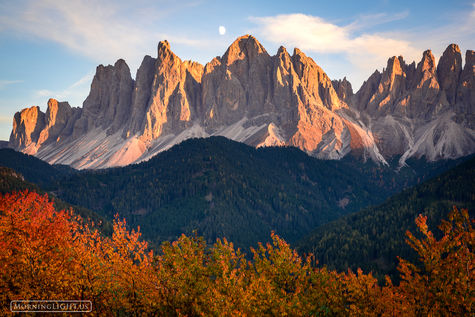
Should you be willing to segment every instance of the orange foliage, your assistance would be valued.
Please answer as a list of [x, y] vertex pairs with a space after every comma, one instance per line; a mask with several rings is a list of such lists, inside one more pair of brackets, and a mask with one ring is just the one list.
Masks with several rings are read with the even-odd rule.
[[71, 211], [56, 211], [46, 195], [42, 197], [36, 193], [25, 192], [3, 195], [0, 200], [0, 290], [3, 312], [8, 311], [10, 300], [21, 299], [61, 299], [92, 300], [95, 314], [100, 315], [114, 311], [141, 311], [140, 303], [145, 299], [143, 292], [150, 288], [146, 274], [150, 271], [153, 254], [145, 252], [147, 244], [139, 241], [140, 234], [136, 232], [129, 233], [125, 228], [125, 222], [115, 221], [113, 238], [105, 238], [82, 222], [81, 218], [73, 215]]
[[423, 237], [421, 241], [408, 232], [408, 241], [421, 257], [422, 266], [417, 266], [401, 259], [399, 269], [403, 278], [399, 286], [393, 285], [388, 277], [385, 286], [381, 287], [372, 275], [359, 272], [339, 273], [311, 266], [310, 258], [304, 260], [283, 240], [273, 233], [271, 243], [252, 250], [254, 259], [250, 261], [225, 238], [208, 247], [202, 238], [182, 236], [174, 243], [164, 243], [158, 256], [149, 251], [146, 243], [140, 240], [140, 231], [127, 230], [125, 221], [120, 221], [116, 216], [112, 237], [105, 237], [70, 211], [55, 211], [48, 198], [28, 191], [0, 196], [0, 295], [2, 313], [7, 313], [10, 299], [84, 299], [93, 301], [93, 315], [258, 316], [304, 316], [313, 315], [360, 316], [471, 315], [474, 311], [473, 265], [474, 261], [473, 251], [475, 236], [473, 225], [466, 210], [459, 211], [455, 209], [441, 226], [444, 236], [438, 241], [428, 229], [425, 218], [421, 216], [416, 220]]
[[436, 240], [426, 223], [428, 217], [419, 216], [416, 221], [418, 227], [425, 239], [421, 240], [414, 237], [411, 233], [407, 231], [409, 245], [417, 252], [423, 265], [419, 267], [400, 258], [399, 270], [403, 279], [399, 288], [406, 301], [406, 306], [414, 307], [412, 313], [416, 315], [467, 316], [472, 315], [475, 309], [474, 264], [474, 255], [475, 233], [473, 226], [473, 221], [469, 217], [467, 210], [458, 211], [455, 207], [449, 215], [449, 221], [443, 221], [440, 227], [444, 235], [440, 240]]

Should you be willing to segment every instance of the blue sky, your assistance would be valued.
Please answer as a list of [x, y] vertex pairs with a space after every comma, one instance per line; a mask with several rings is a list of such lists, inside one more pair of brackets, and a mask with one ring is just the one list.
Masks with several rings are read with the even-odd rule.
[[[319, 64], [333, 80], [347, 76], [356, 91], [365, 79], [376, 69], [382, 69], [391, 55], [402, 55], [408, 62], [419, 61], [424, 50], [430, 48], [437, 59], [449, 43], [457, 43], [463, 51], [475, 48], [475, 1], [391, 1], [387, 0], [371, 1], [262, 1], [152, 0], [63, 1], [49, 0], [0, 0], [0, 141], [9, 139], [14, 113], [28, 106], [39, 105], [44, 112], [49, 97], [69, 102], [72, 106], [80, 106], [87, 95], [97, 64], [112, 64], [119, 58], [125, 58], [133, 77], [144, 55], [156, 56], [156, 47], [159, 41], [166, 39], [170, 42], [172, 50], [183, 59], [191, 59], [204, 64], [217, 55], [222, 55], [236, 37], [251, 33], [261, 42], [270, 54], [274, 55], [281, 44], [291, 51], [297, 46]], [[217, 31], [223, 25], [227, 31], [222, 35]]]

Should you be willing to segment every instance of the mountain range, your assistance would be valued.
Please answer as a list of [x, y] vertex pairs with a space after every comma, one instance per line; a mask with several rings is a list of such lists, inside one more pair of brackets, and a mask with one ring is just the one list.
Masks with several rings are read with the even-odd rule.
[[50, 99], [45, 114], [36, 106], [15, 113], [9, 147], [38, 157], [50, 163], [69, 165], [78, 169], [122, 166], [146, 160], [188, 138], [218, 135], [254, 146], [294, 146], [317, 158], [338, 159], [350, 155], [384, 164], [397, 157], [401, 167], [411, 157], [424, 157], [430, 161], [464, 156], [475, 152], [475, 52], [467, 49], [464, 67], [459, 46], [450, 44], [437, 62], [431, 51], [425, 51], [420, 62], [407, 64], [402, 57], [391, 57], [382, 72], [376, 70], [355, 94], [347, 79], [332, 81], [314, 61], [296, 47], [291, 55], [283, 46], [279, 48], [276, 55], [271, 56], [253, 36], [245, 35], [233, 42], [223, 56], [215, 58], [204, 66], [195, 62], [183, 61], [171, 51], [169, 43], [165, 41], [158, 43], [157, 58], [145, 56], [133, 80], [125, 60], [120, 59], [112, 66], [98, 66], [88, 95], [81, 108], [71, 107], [68, 103]]

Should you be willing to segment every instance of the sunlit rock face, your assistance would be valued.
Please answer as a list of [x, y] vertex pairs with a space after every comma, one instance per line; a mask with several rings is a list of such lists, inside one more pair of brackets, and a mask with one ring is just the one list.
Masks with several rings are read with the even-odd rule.
[[81, 108], [71, 108], [67, 102], [49, 101], [46, 113], [42, 113], [38, 107], [31, 107], [15, 114], [9, 146], [37, 156], [51, 163], [68, 164], [77, 168], [99, 168], [125, 165], [144, 160], [188, 138], [220, 135], [254, 146], [296, 146], [313, 156], [325, 159], [339, 159], [348, 154], [386, 164], [387, 159], [396, 155], [401, 156], [401, 165], [410, 156], [424, 156], [431, 160], [457, 157], [473, 153], [475, 148], [474, 123], [474, 52], [467, 51], [463, 69], [459, 47], [453, 44], [448, 47], [436, 66], [435, 59], [430, 51], [425, 51], [419, 64], [407, 64], [402, 57], [391, 57], [382, 72], [375, 71], [355, 94], [346, 78], [332, 81], [314, 61], [296, 48], [291, 55], [283, 46], [272, 57], [253, 36], [245, 35], [233, 42], [223, 56], [215, 58], [204, 66], [195, 62], [183, 61], [171, 51], [169, 43], [165, 41], [159, 43], [156, 58], [145, 56], [133, 81], [128, 65], [121, 59], [112, 66], [97, 66], [89, 95]]
[[40, 134], [45, 125], [45, 114], [41, 111], [39, 107], [33, 105], [33, 107], [24, 109], [14, 115], [13, 124], [13, 129], [10, 138], [10, 146], [27, 152], [30, 154], [35, 154], [33, 153], [37, 151], [28, 150], [28, 148], [36, 147], [37, 142]]

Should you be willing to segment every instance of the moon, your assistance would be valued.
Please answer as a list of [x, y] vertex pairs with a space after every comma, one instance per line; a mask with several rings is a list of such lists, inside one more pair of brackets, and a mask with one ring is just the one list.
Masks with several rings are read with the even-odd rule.
[[218, 30], [220, 35], [225, 35], [226, 31], [226, 28], [223, 26], [219, 26]]

